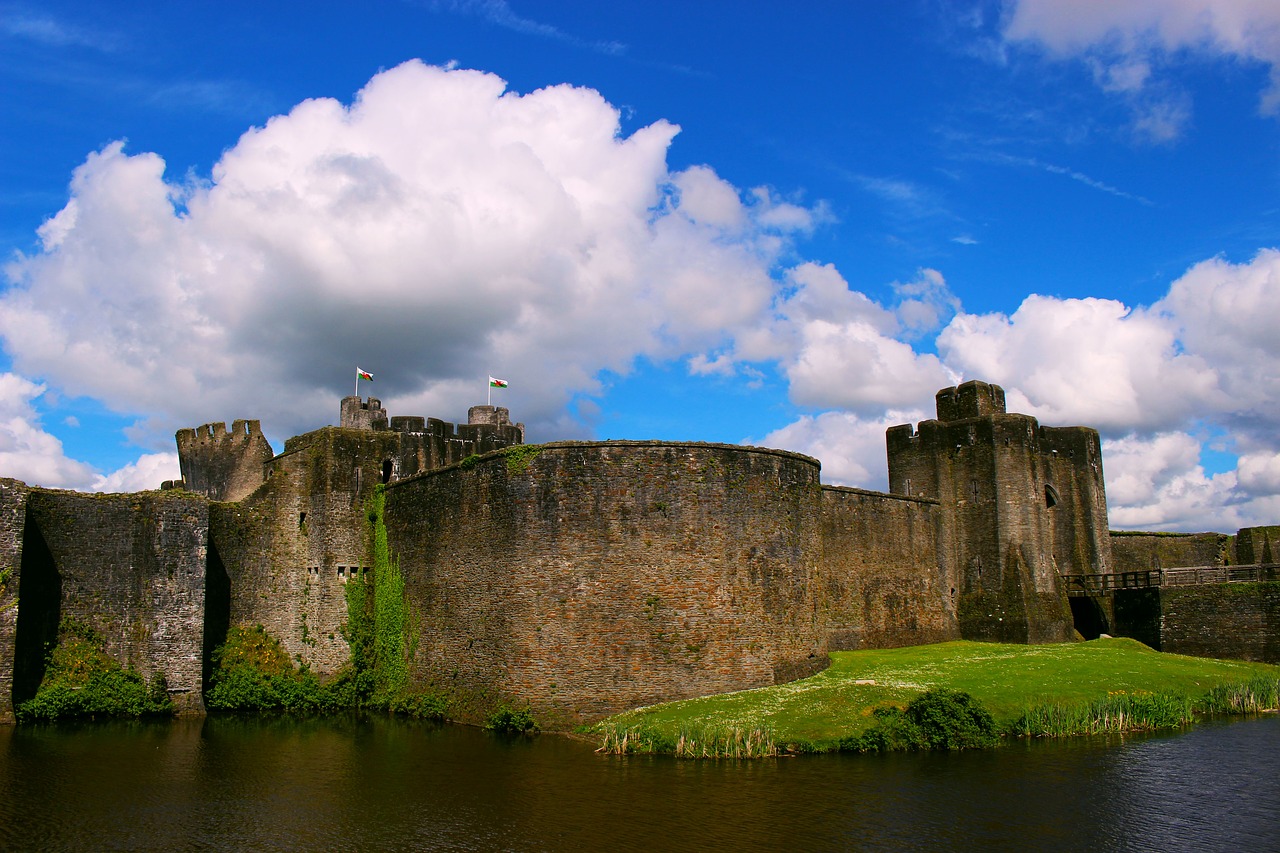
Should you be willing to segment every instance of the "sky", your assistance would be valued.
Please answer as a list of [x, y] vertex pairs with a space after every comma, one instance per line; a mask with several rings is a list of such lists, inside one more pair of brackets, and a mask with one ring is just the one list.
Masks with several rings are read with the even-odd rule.
[[785, 448], [819, 458], [824, 482], [886, 490], [885, 428], [932, 417], [937, 390], [975, 378], [1004, 386], [1010, 407], [1050, 426], [1085, 425], [1100, 430], [1112, 528], [1200, 531], [1280, 522], [1280, 4], [1270, 0], [878, 0], [842, 3], [469, 0], [298, 3], [0, 2], [0, 475], [55, 488], [132, 492], [178, 476], [175, 429], [254, 417], [278, 451], [287, 437], [333, 423], [360, 367], [390, 413], [465, 421], [468, 406], [487, 401], [489, 375], [509, 381], [492, 399], [526, 424], [528, 441], [619, 438], [715, 441]]

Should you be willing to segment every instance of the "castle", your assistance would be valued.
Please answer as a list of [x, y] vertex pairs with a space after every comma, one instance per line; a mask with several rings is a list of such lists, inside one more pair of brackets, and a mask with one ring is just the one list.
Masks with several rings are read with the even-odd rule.
[[[1128, 632], [1177, 651], [1179, 618], [1157, 586], [1080, 596], [1088, 578], [1120, 578], [1173, 565], [1269, 564], [1278, 528], [1182, 537], [1109, 533], [1099, 435], [1089, 427], [1042, 427], [1034, 417], [1008, 412], [999, 386], [971, 381], [937, 393], [937, 419], [891, 428], [887, 435], [889, 493], [820, 484], [818, 460], [786, 451], [721, 444], [654, 441], [555, 442], [530, 446], [505, 407], [475, 406], [464, 425], [418, 417], [388, 417], [378, 399], [343, 398], [339, 423], [288, 440], [276, 455], [253, 419], [178, 431], [182, 480], [155, 492], [94, 496], [0, 480], [0, 721], [40, 686], [46, 649], [66, 615], [87, 622], [106, 638], [109, 653], [147, 675], [162, 673], [180, 710], [200, 712], [213, 651], [234, 624], [261, 624], [295, 659], [325, 677], [347, 662], [345, 585], [371, 581], [368, 500], [385, 483], [383, 521], [404, 581], [412, 634], [411, 681], [449, 694], [460, 719], [477, 719], [501, 701], [529, 705], [549, 726], [572, 724], [655, 702], [774, 684], [818, 672], [831, 651], [968, 639], [1034, 643], [1071, 641], [1081, 623]], [[1194, 618], [1225, 625], [1201, 652], [1280, 660], [1280, 583], [1260, 582], [1225, 607], [1201, 602]], [[1251, 625], [1249, 636], [1232, 646], [1231, 624]]]

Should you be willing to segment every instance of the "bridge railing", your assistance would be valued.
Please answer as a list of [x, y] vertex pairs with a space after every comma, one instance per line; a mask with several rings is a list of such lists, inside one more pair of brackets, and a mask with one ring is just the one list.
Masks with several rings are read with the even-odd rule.
[[1121, 590], [1125, 590], [1207, 584], [1271, 581], [1280, 580], [1280, 564], [1253, 564], [1255, 565], [1184, 567], [1101, 574], [1062, 575], [1069, 596], [1102, 596]]

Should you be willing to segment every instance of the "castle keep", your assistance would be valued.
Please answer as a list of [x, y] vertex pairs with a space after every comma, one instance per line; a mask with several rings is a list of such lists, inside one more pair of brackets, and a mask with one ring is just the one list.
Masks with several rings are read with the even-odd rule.
[[[183, 479], [158, 492], [91, 496], [0, 480], [0, 720], [36, 691], [60, 619], [70, 616], [94, 626], [115, 658], [147, 675], [162, 674], [181, 709], [200, 712], [212, 654], [232, 624], [262, 624], [294, 658], [324, 677], [348, 661], [346, 585], [373, 581], [368, 507], [376, 485], [385, 484], [383, 523], [404, 580], [412, 633], [411, 681], [449, 694], [455, 716], [477, 720], [501, 701], [526, 704], [551, 725], [579, 722], [643, 704], [784, 682], [822, 669], [829, 651], [970, 639], [1035, 643], [1072, 640], [1082, 612], [1110, 627], [1146, 607], [1145, 627], [1164, 618], [1159, 605], [1076, 599], [1072, 581], [1142, 567], [1173, 542], [1108, 533], [1099, 438], [1093, 429], [1043, 427], [1031, 416], [1008, 413], [999, 386], [970, 382], [938, 392], [937, 419], [891, 428], [887, 436], [890, 493], [820, 485], [818, 460], [785, 451], [731, 445], [650, 441], [556, 442], [530, 447], [505, 408], [473, 406], [465, 425], [418, 417], [389, 417], [377, 399], [344, 398], [338, 423], [291, 439], [275, 454], [254, 420], [207, 425], [176, 434]], [[1217, 548], [1216, 562], [1270, 562], [1274, 528], [1256, 528]], [[1255, 608], [1262, 631], [1276, 631], [1276, 607], [1264, 601]]]

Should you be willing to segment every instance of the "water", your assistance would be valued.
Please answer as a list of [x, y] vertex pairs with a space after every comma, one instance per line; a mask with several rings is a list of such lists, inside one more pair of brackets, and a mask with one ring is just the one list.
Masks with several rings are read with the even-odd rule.
[[248, 721], [222, 718], [166, 723], [119, 723], [0, 729], [0, 847], [7, 850], [513, 850], [525, 851], [668, 850], [1065, 850], [1075, 851], [1280, 850], [1280, 719], [1274, 717], [1202, 727], [1180, 735], [1120, 740], [1023, 743], [987, 752], [936, 755], [824, 756], [755, 761], [692, 762], [660, 757], [607, 757], [594, 754], [591, 745], [558, 736], [505, 740], [474, 729], [388, 720]]

